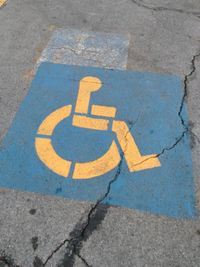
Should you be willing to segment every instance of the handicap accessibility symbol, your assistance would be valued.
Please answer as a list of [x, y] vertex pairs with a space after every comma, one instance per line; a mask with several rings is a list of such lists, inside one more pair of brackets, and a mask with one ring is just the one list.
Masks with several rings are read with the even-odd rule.
[[[95, 105], [92, 105], [91, 111], [91, 115], [103, 117], [112, 118], [112, 130], [116, 135], [117, 139], [125, 158], [130, 172], [139, 171], [159, 167], [161, 164], [156, 154], [146, 155], [141, 155], [140, 151], [132, 135], [131, 134], [127, 125], [124, 121], [114, 120], [117, 111], [115, 107]], [[54, 149], [51, 141], [51, 137], [57, 125], [72, 114], [72, 105], [68, 105], [57, 109], [47, 116], [40, 125], [37, 132], [38, 135], [43, 135], [43, 137], [35, 137], [35, 149], [40, 160], [51, 170], [55, 173], [66, 178], [69, 175], [72, 162], [59, 156]], [[97, 91], [101, 88], [102, 84], [101, 80], [97, 77], [87, 76], [80, 80], [78, 95], [75, 108], [75, 114], [73, 114], [72, 122], [72, 126], [103, 131], [107, 131], [110, 121], [106, 119], [90, 117], [88, 113], [91, 93]], [[75, 165], [72, 177], [74, 179], [90, 179], [104, 174], [117, 167], [121, 159], [119, 151], [115, 140], [113, 140], [108, 150], [104, 155], [93, 161], [85, 162], [76, 162]]]
[[[184, 131], [177, 112], [178, 111], [183, 92], [182, 80], [175, 75], [167, 74], [113, 70], [89, 67], [49, 63], [40, 64], [28, 93], [21, 105], [11, 126], [0, 147], [0, 188], [6, 188], [60, 197], [76, 201], [87, 201], [94, 203], [104, 195], [111, 181], [115, 181], [110, 188], [109, 194], [102, 203], [113, 206], [134, 209], [153, 214], [168, 216], [176, 218], [188, 218], [193, 219], [197, 216], [192, 169], [192, 156], [189, 135], [185, 135], [179, 143], [172, 149], [168, 149]], [[186, 106], [184, 106], [182, 115], [187, 126], [189, 120]], [[159, 153], [165, 149], [164, 153]]]

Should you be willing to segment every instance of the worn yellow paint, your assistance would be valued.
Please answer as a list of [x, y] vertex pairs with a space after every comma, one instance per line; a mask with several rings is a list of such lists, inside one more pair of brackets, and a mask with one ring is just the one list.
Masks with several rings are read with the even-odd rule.
[[52, 139], [46, 138], [41, 138], [37, 137], [36, 139], [35, 137], [35, 145], [36, 151], [41, 161], [50, 169], [57, 174], [62, 176], [67, 177], [69, 173], [71, 164], [71, 161], [66, 160], [60, 157], [55, 151], [52, 145], [51, 140]]
[[82, 113], [87, 114], [90, 100], [90, 97], [91, 93], [96, 91], [100, 89], [102, 84], [100, 80], [96, 77], [92, 77], [88, 76], [80, 80], [79, 86], [79, 90], [76, 104], [75, 111], [77, 113]]
[[71, 105], [70, 105], [59, 108], [46, 117], [44, 121], [41, 124], [38, 130], [37, 134], [48, 135], [52, 135], [53, 132], [55, 128], [61, 121], [69, 116], [70, 116], [72, 107]]
[[96, 105], [92, 105], [92, 107], [91, 114], [97, 116], [111, 117], [114, 118], [116, 114], [116, 108], [114, 107], [104, 106]]
[[8, 0], [0, 0], [0, 8], [2, 8], [5, 4], [6, 6], [7, 1]]
[[93, 118], [85, 116], [78, 115], [74, 115], [73, 118], [73, 126], [77, 126], [78, 127], [91, 129], [100, 130], [107, 130], [108, 128], [109, 121], [108, 120]]
[[133, 137], [130, 132], [128, 127], [124, 121], [113, 121], [112, 129], [116, 134], [120, 145], [125, 157], [128, 167], [131, 172], [135, 171], [139, 171], [153, 168], [158, 167], [161, 165], [159, 160], [156, 156], [156, 154], [142, 156], [137, 146]]
[[114, 168], [119, 164], [120, 160], [120, 155], [117, 147], [115, 141], [113, 141], [108, 151], [101, 157], [96, 160], [84, 163], [76, 163], [75, 166], [73, 174], [73, 178], [76, 179], [87, 179], [94, 178], [94, 177], [102, 175], [108, 172]]

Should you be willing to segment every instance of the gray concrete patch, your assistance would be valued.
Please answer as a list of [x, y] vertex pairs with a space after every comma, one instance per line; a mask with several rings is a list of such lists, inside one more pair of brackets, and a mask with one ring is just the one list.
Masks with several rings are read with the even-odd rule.
[[[123, 33], [131, 33], [131, 38], [128, 62], [128, 68], [134, 70], [179, 74], [184, 81], [184, 77], [191, 72], [191, 63], [193, 56], [199, 54], [200, 42], [200, 21], [197, 14], [191, 14], [198, 11], [198, 1], [187, 1], [188, 7], [184, 1], [160, 1], [159, 6], [163, 5], [169, 9], [184, 8], [184, 12], [175, 12], [171, 10], [158, 10], [150, 9], [140, 6], [129, 0], [108, 1], [104, 0], [98, 1], [60, 0], [56, 1], [25, 1], [17, 0], [8, 2], [7, 6], [0, 10], [0, 37], [1, 41], [0, 52], [0, 70], [1, 76], [0, 89], [0, 123], [1, 127], [0, 132], [1, 138], [5, 134], [18, 107], [28, 88], [32, 71], [37, 60], [55, 28], [76, 28], [82, 30], [88, 30]], [[193, 266], [198, 267], [200, 263], [199, 241], [200, 237], [199, 218], [195, 221], [174, 220], [167, 218], [146, 214], [127, 209], [109, 208], [108, 212], [98, 226], [86, 240], [82, 237], [80, 241], [82, 245], [79, 256], [74, 256], [74, 266], [86, 266], [80, 258], [81, 255], [90, 266], [146, 266], [151, 267], [158, 266]], [[62, 261], [66, 253], [68, 242], [63, 244], [64, 240], [69, 239], [79, 221], [87, 221], [90, 204], [84, 203], [79, 203], [27, 193], [17, 192], [10, 190], [0, 190], [1, 203], [0, 224], [0, 250], [8, 256], [13, 262], [13, 266], [30, 267], [45, 261], [51, 255], [47, 266], [53, 266]], [[197, 136], [193, 136], [193, 156], [197, 203], [199, 208], [200, 189], [199, 178], [199, 117], [199, 85], [200, 81], [199, 72], [199, 58], [195, 59], [196, 72], [189, 79], [187, 100], [190, 114], [192, 131]], [[156, 6], [158, 2], [151, 1], [142, 1], [146, 5]], [[60, 245], [60, 249], [56, 250]]]

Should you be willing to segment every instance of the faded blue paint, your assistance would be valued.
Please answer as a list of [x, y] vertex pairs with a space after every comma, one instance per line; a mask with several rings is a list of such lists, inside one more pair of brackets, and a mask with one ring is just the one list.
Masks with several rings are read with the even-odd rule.
[[[75, 180], [61, 177], [47, 169], [37, 157], [34, 146], [34, 141], [38, 127], [45, 117], [57, 108], [70, 104], [75, 105], [78, 90], [79, 80], [85, 76], [98, 76], [103, 82], [103, 87], [97, 92], [92, 94], [90, 105], [95, 104], [113, 106], [117, 108], [116, 119], [135, 123], [131, 131], [139, 147], [142, 154], [160, 153], [164, 147], [170, 147], [182, 133], [183, 129], [178, 113], [183, 92], [181, 81], [178, 77], [171, 75], [113, 70], [107, 70], [98, 68], [70, 66], [47, 63], [43, 63], [38, 70], [28, 94], [22, 104], [0, 148], [0, 187], [10, 188], [59, 196], [70, 199], [90, 201], [96, 201], [106, 192], [109, 181], [113, 179], [117, 169], [111, 171], [105, 175], [88, 180]], [[191, 152], [189, 139], [186, 135], [179, 144], [173, 149], [164, 153], [160, 158], [162, 167], [133, 173], [129, 172], [125, 161], [123, 161], [121, 172], [116, 182], [112, 184], [111, 191], [105, 202], [111, 205], [115, 205], [178, 218], [194, 218], [196, 214], [193, 184]], [[76, 128], [71, 126], [71, 119], [66, 119], [57, 127], [53, 136], [53, 146], [60, 156], [73, 161], [86, 161], [93, 160], [104, 154], [115, 137], [112, 132], [100, 131]], [[188, 121], [187, 112], [184, 107], [183, 114], [186, 124]]]
[[126, 69], [128, 53], [129, 38], [129, 34], [106, 33], [100, 32], [84, 31], [73, 29], [56, 29], [53, 33], [49, 41], [47, 46], [42, 53], [38, 63], [45, 62], [49, 62], [74, 65], [99, 67], [121, 69]]

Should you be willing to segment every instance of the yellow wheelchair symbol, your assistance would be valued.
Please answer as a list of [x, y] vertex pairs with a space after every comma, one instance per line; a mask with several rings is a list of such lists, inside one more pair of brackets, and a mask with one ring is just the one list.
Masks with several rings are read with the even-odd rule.
[[[98, 91], [102, 85], [101, 81], [96, 77], [87, 76], [80, 80], [78, 95], [72, 121], [72, 125], [76, 127], [107, 131], [110, 122], [112, 125], [112, 131], [115, 133], [122, 150], [130, 172], [143, 170], [158, 167], [161, 165], [159, 160], [156, 156], [156, 154], [146, 155], [142, 156], [133, 137], [130, 132], [127, 124], [123, 121], [114, 120], [117, 111], [115, 107], [92, 105], [91, 110], [91, 115], [112, 118], [112, 120], [90, 117], [88, 109], [89, 109], [90, 96], [92, 92]], [[38, 157], [47, 167], [57, 174], [68, 178], [72, 162], [72, 161], [61, 158], [56, 152], [52, 146], [51, 137], [56, 126], [63, 120], [70, 116], [72, 112], [72, 105], [68, 105], [57, 109], [47, 116], [38, 128], [37, 134], [41, 135], [45, 135], [45, 137], [35, 137], [35, 146]], [[116, 167], [120, 162], [121, 159], [116, 142], [113, 140], [107, 152], [99, 158], [93, 161], [85, 162], [75, 162], [72, 178], [75, 179], [88, 179], [105, 174]]]

